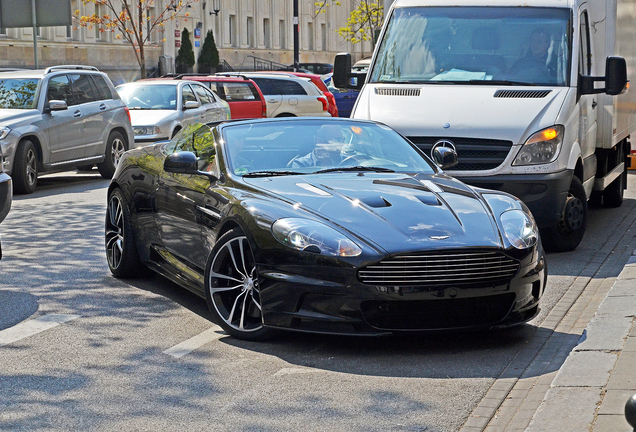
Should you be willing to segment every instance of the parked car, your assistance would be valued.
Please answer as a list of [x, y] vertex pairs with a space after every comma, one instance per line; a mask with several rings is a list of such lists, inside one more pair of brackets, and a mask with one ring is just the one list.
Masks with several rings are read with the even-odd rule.
[[[329, 107], [328, 101], [321, 91], [309, 79], [273, 73], [250, 72], [241, 74], [253, 80], [257, 85], [265, 97], [267, 105], [267, 117], [323, 116], [330, 116], [328, 111]], [[236, 73], [223, 73], [222, 76], [236, 76]]]
[[[12, 202], [12, 182], [10, 176], [3, 172], [2, 164], [0, 163], [0, 223], [4, 220], [10, 210]], [[0, 161], [3, 159], [2, 154], [2, 149], [0, 146]], [[2, 253], [1, 242], [0, 245], [0, 260], [2, 257]]]
[[[298, 72], [302, 72], [316, 74], [321, 75], [333, 72], [333, 64], [327, 63], [299, 63], [299, 68]], [[287, 67], [280, 70], [286, 71], [294, 71], [294, 64]]]
[[56, 66], [41, 70], [22, 70], [0, 73], [0, 143], [2, 147], [4, 171], [12, 177], [15, 193], [30, 193], [35, 190], [39, 174], [44, 172], [66, 170], [85, 165], [97, 164], [100, 174], [105, 178], [111, 178], [122, 153], [134, 145], [133, 136], [128, 110], [107, 75], [90, 66]]
[[[526, 322], [536, 315], [547, 277], [544, 254], [534, 219], [523, 202], [505, 193], [470, 187], [444, 173], [416, 147], [393, 130], [379, 123], [347, 119], [288, 118], [251, 120], [188, 126], [170, 141], [126, 153], [108, 189], [105, 234], [107, 260], [111, 273], [117, 278], [137, 277], [146, 266], [206, 299], [213, 318], [230, 336], [253, 340], [267, 338], [275, 329], [367, 335], [420, 331], [500, 327]], [[440, 146], [434, 154], [444, 168], [458, 162], [454, 150]]]
[[141, 80], [121, 85], [116, 88], [131, 112], [131, 120], [134, 132], [135, 143], [142, 145], [171, 138], [186, 125], [192, 123], [218, 121], [229, 119], [231, 115], [229, 105], [212, 92], [209, 88], [197, 82], [185, 80], [175, 80], [167, 78], [161, 79]]
[[359, 92], [358, 90], [350, 89], [339, 89], [333, 86], [332, 78], [332, 74], [327, 74], [322, 77], [327, 88], [333, 96], [337, 107], [339, 117], [349, 117], [357, 99]]
[[363, 73], [367, 73], [369, 69], [371, 60], [371, 57], [367, 57], [360, 60], [355, 63], [354, 64], [351, 68], [352, 72]]
[[267, 107], [264, 96], [254, 81], [241, 75], [229, 77], [184, 74], [174, 77], [174, 79], [186, 79], [199, 82], [216, 92], [218, 96], [229, 104], [232, 119], [264, 118], [267, 117]]
[[334, 95], [327, 87], [321, 77], [321, 76], [313, 73], [295, 72], [289, 72], [276, 71], [267, 73], [285, 74], [290, 76], [294, 76], [302, 78], [310, 79], [313, 84], [324, 94], [327, 99], [328, 103], [328, 110], [329, 114], [333, 117], [338, 117], [338, 109]]

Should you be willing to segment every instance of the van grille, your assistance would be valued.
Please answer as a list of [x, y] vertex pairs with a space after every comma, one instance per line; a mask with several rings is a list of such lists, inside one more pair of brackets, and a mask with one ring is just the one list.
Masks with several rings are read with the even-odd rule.
[[438, 141], [442, 139], [451, 141], [455, 145], [458, 156], [458, 164], [451, 169], [455, 171], [482, 170], [493, 169], [501, 165], [506, 158], [512, 147], [511, 141], [472, 138], [434, 137], [406, 137], [426, 154], [430, 156], [433, 145]]
[[358, 277], [361, 283], [384, 286], [454, 286], [462, 284], [507, 283], [517, 274], [519, 267], [518, 262], [498, 251], [482, 251], [472, 252], [450, 251], [439, 251], [434, 253], [398, 256], [363, 268], [358, 271]]
[[494, 95], [495, 98], [543, 98], [547, 96], [552, 90], [497, 90]]
[[391, 96], [420, 96], [420, 89], [408, 88], [377, 88], [376, 86], [375, 91], [376, 95]]

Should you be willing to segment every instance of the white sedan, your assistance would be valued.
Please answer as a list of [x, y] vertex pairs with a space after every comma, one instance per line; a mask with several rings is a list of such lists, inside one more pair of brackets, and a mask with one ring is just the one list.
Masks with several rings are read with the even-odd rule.
[[117, 90], [129, 109], [135, 137], [135, 143], [152, 143], [157, 141], [169, 139], [185, 126], [192, 123], [205, 123], [230, 119], [230, 110], [229, 105], [208, 88], [194, 81], [176, 81], [172, 79], [156, 79], [152, 80], [142, 80], [117, 86]]

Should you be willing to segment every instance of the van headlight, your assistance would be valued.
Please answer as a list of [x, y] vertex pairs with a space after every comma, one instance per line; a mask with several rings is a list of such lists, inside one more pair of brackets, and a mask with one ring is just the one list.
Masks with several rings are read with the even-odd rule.
[[512, 165], [517, 166], [545, 164], [552, 162], [558, 157], [565, 129], [560, 125], [555, 125], [537, 132], [530, 136], [521, 148]]
[[11, 131], [11, 128], [10, 128], [6, 126], [1, 126], [0, 129], [0, 140], [5, 139]]
[[526, 249], [535, 246], [538, 240], [538, 229], [533, 218], [522, 210], [512, 209], [501, 214], [500, 219], [506, 237], [515, 248], [520, 249]]
[[302, 218], [284, 218], [276, 221], [272, 226], [272, 232], [275, 238], [284, 245], [298, 250], [326, 255], [345, 257], [359, 256], [362, 251], [360, 247], [346, 236], [332, 228], [320, 222]]

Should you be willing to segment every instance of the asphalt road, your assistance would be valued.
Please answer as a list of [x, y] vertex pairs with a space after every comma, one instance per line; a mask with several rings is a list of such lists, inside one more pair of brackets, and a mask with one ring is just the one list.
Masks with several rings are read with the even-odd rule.
[[[42, 177], [35, 194], [15, 197], [11, 212], [0, 228], [4, 256], [0, 263], [0, 430], [25, 431], [75, 430], [90, 431], [126, 430], [197, 431], [457, 431], [496, 379], [522, 348], [532, 342], [537, 326], [578, 277], [600, 266], [605, 270], [590, 277], [615, 277], [627, 258], [625, 251], [634, 234], [636, 198], [636, 174], [629, 174], [629, 189], [621, 209], [591, 209], [586, 238], [575, 252], [548, 255], [550, 275], [540, 314], [532, 323], [505, 331], [420, 337], [352, 338], [289, 333], [266, 343], [243, 342], [228, 337], [212, 323], [204, 301], [159, 276], [122, 282], [110, 276], [105, 258], [103, 232], [107, 183], [95, 172], [87, 174], [65, 173]], [[599, 250], [609, 250], [605, 259]]]

